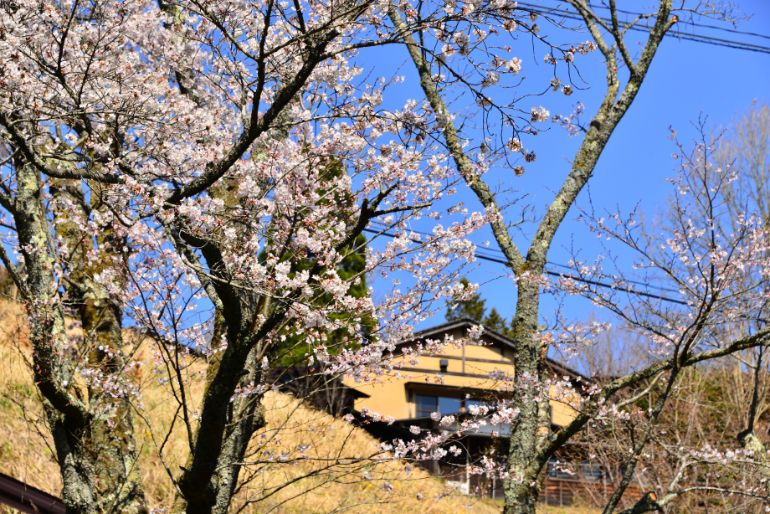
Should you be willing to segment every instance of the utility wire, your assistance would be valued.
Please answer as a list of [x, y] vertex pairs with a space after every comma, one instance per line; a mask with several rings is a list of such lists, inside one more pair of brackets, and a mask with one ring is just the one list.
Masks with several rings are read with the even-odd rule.
[[[694, 27], [705, 28], [727, 32], [742, 35], [761, 38], [770, 40], [770, 35], [763, 34], [749, 31], [744, 31], [733, 28], [710, 24], [679, 19], [678, 23], [683, 24], [690, 25]], [[644, 13], [616, 8], [617, 13], [630, 15], [635, 17], [642, 16]], [[592, 8], [598, 8], [606, 10], [610, 10], [609, 6], [588, 3], [588, 6]], [[567, 0], [558, 0], [565, 3]]]
[[[546, 275], [562, 278], [567, 278], [587, 284], [644, 297], [663, 301], [680, 305], [688, 305], [685, 301], [629, 287], [621, 286], [602, 281], [589, 279], [576, 275], [568, 273], [564, 273], [548, 270], [543, 270]], [[475, 257], [479, 259], [504, 265], [509, 265], [506, 260], [481, 254], [475, 252]], [[397, 238], [397, 235], [388, 231], [369, 228], [365, 228], [364, 231], [373, 234], [385, 236], [391, 238]], [[425, 242], [415, 238], [409, 238], [416, 243], [423, 243]]]
[[[497, 262], [508, 263], [502, 251], [496, 248], [479, 247], [475, 253], [476, 257], [481, 259], [490, 260]], [[678, 289], [656, 285], [641, 281], [630, 279], [625, 279], [625, 282], [637, 285], [647, 289], [654, 289], [671, 293], [678, 293]], [[546, 265], [565, 269], [570, 271], [574, 268], [565, 264], [558, 263], [548, 260]], [[427, 237], [433, 237], [431, 233], [409, 228], [411, 232]], [[372, 224], [380, 226], [382, 230], [387, 230], [387, 225], [381, 222], [373, 221]], [[485, 255], [479, 252], [484, 252], [488, 254]]]
[[[770, 46], [766, 46], [757, 44], [693, 33], [690, 34], [678, 30], [668, 32], [666, 36], [707, 44], [729, 48], [750, 51], [759, 53], [770, 54]], [[557, 8], [537, 5], [526, 2], [518, 2], [519, 8], [524, 8], [524, 10], [537, 14], [550, 14], [560, 16], [564, 18], [581, 21], [583, 20], [582, 16], [573, 11]], [[629, 27], [629, 30], [640, 32], [649, 32], [650, 28], [643, 26], [636, 25]], [[611, 24], [612, 20], [609, 18], [596, 15], [605, 23]], [[756, 36], [770, 39], [770, 36], [760, 34], [756, 34]], [[745, 33], [738, 31], [734, 31], [737, 33], [748, 35], [753, 33]], [[694, 22], [681, 22], [696, 26]]]
[[[680, 305], [687, 305], [686, 301], [659, 294], [652, 293], [631, 287], [622, 286], [599, 280], [588, 279], [571, 273], [565, 273], [548, 270], [543, 270], [546, 275], [562, 278], [569, 278], [576, 281], [591, 285]], [[770, 47], [752, 43], [739, 41], [702, 34], [686, 33], [679, 30], [669, 32], [667, 36], [685, 40], [729, 48], [770, 54]], [[569, 10], [537, 5], [526, 2], [518, 2], [518, 7], [536, 14], [551, 14], [582, 22], [583, 18], [579, 14]], [[705, 28], [723, 31], [734, 34], [759, 38], [770, 40], [770, 35], [745, 31], [690, 21], [680, 20], [681, 24], [699, 28]], [[477, 251], [473, 253], [478, 259], [508, 266], [508, 262], [505, 258], [490, 256]], [[366, 227], [365, 232], [395, 238], [399, 236], [384, 229], [380, 230]], [[626, 281], [645, 287], [664, 291], [675, 292], [673, 289], [631, 280]], [[635, 25], [628, 29], [639, 32], [650, 32], [650, 27]], [[620, 9], [616, 9], [618, 13], [641, 17], [642, 13]], [[596, 16], [604, 22], [612, 24], [611, 18]], [[570, 269], [565, 265], [549, 262], [549, 266], [555, 266]], [[609, 9], [608, 7], [594, 4], [588, 4], [593, 8]], [[427, 233], [414, 230], [410, 230], [415, 233], [430, 237]], [[416, 238], [410, 238], [413, 242], [420, 243], [424, 242]], [[498, 250], [490, 249], [482, 249], [486, 251], [503, 253]]]

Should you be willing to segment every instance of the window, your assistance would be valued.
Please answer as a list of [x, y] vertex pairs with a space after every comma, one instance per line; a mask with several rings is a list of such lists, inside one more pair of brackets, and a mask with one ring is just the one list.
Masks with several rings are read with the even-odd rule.
[[460, 398], [444, 397], [439, 397], [438, 407], [439, 413], [443, 415], [447, 415], [454, 414], [460, 412], [462, 405], [462, 401]]
[[434, 412], [438, 411], [438, 397], [436, 396], [422, 395], [418, 394], [415, 396], [416, 408], [416, 418], [429, 417]]
[[591, 463], [587, 461], [581, 462], [581, 468], [582, 474], [585, 479], [589, 481], [597, 481], [602, 480], [603, 476], [603, 470], [600, 465]]
[[462, 403], [462, 398], [447, 397], [431, 395], [415, 394], [416, 412], [416, 418], [428, 417], [434, 412], [438, 412], [442, 415], [448, 415], [455, 414], [461, 411]]

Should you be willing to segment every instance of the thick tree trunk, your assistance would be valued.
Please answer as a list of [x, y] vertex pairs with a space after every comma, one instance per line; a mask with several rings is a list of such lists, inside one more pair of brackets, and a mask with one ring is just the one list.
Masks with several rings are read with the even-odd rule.
[[[84, 448], [93, 456], [96, 475], [99, 481], [99, 504], [102, 512], [136, 513], [147, 512], [138, 460], [138, 450], [135, 442], [130, 400], [125, 394], [112, 399], [99, 390], [90, 392], [92, 406], [98, 409], [110, 409], [110, 418], [95, 420], [90, 427], [90, 448]], [[93, 349], [89, 358], [89, 364], [114, 380], [125, 381], [126, 364], [124, 355], [120, 306], [112, 304], [103, 294], [103, 289], [96, 283], [87, 283], [91, 292], [80, 307], [82, 325], [89, 345]]]
[[207, 385], [202, 402], [200, 423], [188, 461], [179, 480], [179, 493], [175, 501], [173, 512], [192, 514], [226, 513], [232, 500], [249, 443], [254, 433], [265, 425], [261, 404], [263, 393], [258, 391], [239, 398], [235, 394], [238, 387], [245, 388], [261, 384], [260, 341], [272, 330], [282, 317], [282, 313], [273, 314], [254, 335], [247, 329], [239, 329], [227, 320], [224, 312], [217, 312], [213, 341], [220, 341], [222, 335], [227, 335], [228, 345], [217, 360], [210, 362], [207, 374]]
[[[233, 398], [236, 387], [229, 388], [230, 383], [222, 384], [221, 363], [217, 367], [217, 371], [210, 380], [203, 402], [203, 410], [210, 412], [216, 404], [222, 407], [220, 414], [224, 422], [216, 427], [202, 424], [195, 440], [195, 449], [191, 454], [180, 481], [180, 494], [175, 501], [174, 512], [184, 512], [188, 514], [224, 514], [228, 511], [238, 480], [243, 461], [252, 435], [264, 425], [264, 418], [261, 405], [262, 393], [251, 394], [243, 398]], [[253, 350], [247, 359], [247, 371], [236, 384], [242, 386], [259, 383], [260, 375]], [[207, 453], [211, 453], [211, 461], [202, 462], [199, 456], [205, 448], [209, 448]], [[228, 376], [238, 376], [234, 372]]]
[[126, 422], [130, 423], [130, 416], [117, 414], [116, 427], [108, 427], [104, 421], [82, 424], [47, 406], [47, 411], [63, 481], [62, 497], [69, 513], [148, 513], [138, 470], [136, 448], [131, 437], [122, 432]]
[[67, 513], [97, 513], [93, 464], [87, 459], [83, 459], [84, 452], [80, 442], [86, 438], [82, 430], [76, 430], [71, 427], [73, 423], [69, 422], [53, 409], [48, 406], [47, 411], [63, 481], [62, 498], [67, 508]]
[[[27, 272], [24, 295], [30, 327], [30, 337], [33, 349], [33, 369], [35, 382], [44, 400], [44, 405], [54, 441], [63, 481], [62, 498], [69, 513], [90, 513], [105, 512], [138, 513], [147, 512], [139, 475], [128, 398], [100, 398], [100, 408], [106, 406], [111, 415], [94, 415], [94, 395], [72, 394], [76, 387], [77, 352], [82, 349], [72, 347], [65, 330], [65, 318], [60, 295], [54, 276], [54, 261], [50, 227], [42, 199], [42, 185], [38, 172], [29, 166], [22, 164], [17, 167], [18, 196], [15, 205], [14, 218]], [[90, 314], [84, 317], [84, 330], [116, 350], [104, 372], [122, 373], [121, 335], [119, 313], [102, 298], [92, 298], [83, 304]]]
[[548, 397], [541, 389], [543, 348], [538, 337], [538, 319], [540, 294], [538, 284], [533, 282], [522, 282], [519, 286], [516, 314], [512, 325], [513, 337], [517, 344], [514, 353], [514, 378], [513, 403], [519, 410], [518, 416], [512, 427], [507, 467], [510, 479], [505, 482], [505, 514], [534, 513], [539, 491], [538, 472], [533, 473], [533, 459], [537, 454], [538, 440], [548, 428], [548, 416], [543, 417], [543, 411], [548, 411]]

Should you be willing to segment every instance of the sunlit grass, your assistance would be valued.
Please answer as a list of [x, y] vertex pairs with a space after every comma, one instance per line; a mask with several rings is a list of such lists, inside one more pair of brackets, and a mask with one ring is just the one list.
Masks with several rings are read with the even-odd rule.
[[[254, 437], [248, 465], [241, 476], [251, 478], [235, 498], [234, 509], [243, 508], [243, 512], [312, 513], [316, 512], [393, 513], [405, 514], [470, 512], [491, 513], [500, 511], [497, 502], [464, 496], [455, 492], [420, 468], [396, 461], [379, 451], [379, 443], [364, 431], [344, 421], [305, 407], [290, 395], [270, 391], [263, 402], [268, 427]], [[22, 311], [16, 304], [1, 302], [0, 310], [0, 431], [4, 436], [0, 441], [0, 471], [57, 495], [62, 484], [28, 363], [30, 350]], [[177, 474], [187, 455], [187, 437], [177, 410], [178, 405], [168, 386], [162, 384], [165, 374], [151, 341], [144, 341], [134, 357], [141, 365], [131, 378], [141, 384], [141, 398], [134, 419], [146, 492], [151, 506], [158, 509], [169, 508], [175, 495], [168, 471]], [[187, 361], [184, 373], [191, 405], [196, 406], [202, 392], [203, 362]], [[176, 415], [176, 422], [161, 454], [159, 449]], [[378, 459], [361, 459], [372, 455], [379, 455]]]

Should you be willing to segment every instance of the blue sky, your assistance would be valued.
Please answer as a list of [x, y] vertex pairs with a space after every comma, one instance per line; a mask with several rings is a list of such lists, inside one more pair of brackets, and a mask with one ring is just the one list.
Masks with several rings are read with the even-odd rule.
[[[669, 190], [666, 178], [674, 175], [677, 163], [672, 157], [675, 148], [670, 138], [669, 126], [677, 131], [680, 141], [688, 145], [697, 134], [692, 124], [701, 116], [707, 116], [710, 126], [716, 129], [727, 126], [748, 110], [753, 102], [770, 104], [770, 55], [716, 46], [668, 37], [662, 44], [640, 93], [613, 136], [598, 165], [590, 185], [590, 192], [594, 205], [599, 209], [627, 211], [637, 204], [650, 217], [664, 208]], [[538, 160], [529, 166], [523, 177], [514, 177], [510, 170], [495, 170], [486, 177], [493, 186], [512, 187], [529, 195], [529, 201], [540, 214], [566, 175], [580, 139], [568, 137], [563, 130], [554, 127], [531, 144], [538, 154]], [[578, 64], [589, 88], [567, 98], [557, 95], [532, 99], [533, 106], [541, 103], [556, 112], [568, 115], [572, 104], [579, 100], [585, 104], [586, 119], [593, 112], [603, 91], [604, 73], [598, 52], [590, 56], [578, 58]], [[484, 283], [480, 292], [490, 305], [509, 318], [514, 310], [515, 292], [508, 280], [497, 278], [506, 270], [494, 263], [481, 263], [470, 275], [471, 280]], [[569, 257], [568, 247], [573, 244], [581, 249], [586, 260], [591, 260], [600, 250], [591, 236], [587, 236], [584, 226], [576, 220], [578, 210], [573, 209], [558, 234], [550, 254], [550, 261], [565, 264]], [[407, 77], [403, 89], [405, 96], [421, 98], [415, 75], [401, 47], [388, 47], [366, 57], [369, 64], [376, 58], [379, 66], [403, 65], [400, 71]], [[770, 35], [770, 2], [763, 0], [738, 1], [738, 8], [751, 19], [739, 21], [735, 29]], [[520, 57], [524, 60], [524, 76], [537, 78], [551, 72], [542, 62], [544, 49], [532, 51], [528, 40], [522, 37]], [[742, 37], [738, 35], [679, 24], [680, 29], [770, 46], [770, 39]], [[566, 314], [576, 319], [585, 319], [593, 308], [582, 300], [568, 303]], [[642, 10], [649, 2], [619, 2], [621, 8]], [[563, 36], [575, 42], [587, 40], [589, 35], [571, 33]], [[542, 311], [547, 317], [555, 306], [546, 298]], [[479, 207], [472, 195], [465, 192], [470, 207]], [[443, 310], [426, 324], [440, 322], [443, 318]], [[577, 205], [587, 206], [587, 197], [584, 192]], [[555, 0], [542, 4], [560, 6]], [[487, 238], [481, 233], [478, 242]]]
[[[687, 146], [699, 135], [693, 125], [700, 116], [707, 116], [709, 125], [715, 129], [728, 126], [747, 111], [753, 103], [770, 103], [770, 55], [669, 38], [662, 44], [638, 97], [614, 134], [599, 163], [589, 186], [593, 204], [599, 209], [627, 211], [637, 204], [651, 218], [665, 208], [670, 189], [665, 179], [674, 175], [678, 164], [671, 156], [676, 150], [670, 137], [669, 126], [676, 130], [679, 140]], [[569, 257], [568, 246], [572, 244], [582, 249], [586, 260], [590, 260], [600, 251], [593, 236], [587, 236], [583, 225], [575, 219], [578, 211], [573, 208], [566, 223], [561, 228], [550, 254], [550, 260], [563, 264]], [[566, 172], [573, 145], [565, 147], [555, 144], [546, 159], [539, 160], [532, 186], [542, 203], [548, 201], [552, 187]], [[752, 18], [738, 23], [737, 29], [770, 35], [770, 1], [756, 0], [739, 2], [741, 9]], [[512, 303], [501, 287], [489, 287], [482, 292], [488, 303], [507, 315], [512, 314]], [[585, 302], [569, 302], [568, 314], [577, 318], [586, 317], [594, 308]], [[735, 35], [709, 31], [719, 37], [742, 39]], [[768, 46], [770, 40], [751, 38], [753, 42]], [[588, 204], [585, 192], [578, 202], [578, 207]], [[542, 312], [547, 316], [550, 305], [546, 298]], [[592, 80], [603, 78], [594, 71], [590, 70]]]

